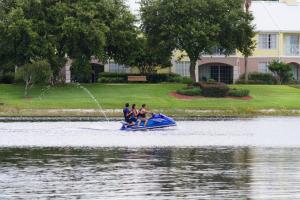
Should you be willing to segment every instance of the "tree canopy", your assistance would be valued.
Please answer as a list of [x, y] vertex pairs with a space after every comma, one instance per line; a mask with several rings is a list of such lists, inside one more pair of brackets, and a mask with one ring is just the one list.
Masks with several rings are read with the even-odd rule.
[[[249, 14], [245, 13], [243, 9], [243, 0], [164, 0], [141, 0], [141, 12], [142, 28], [148, 36], [150, 41], [154, 42], [161, 47], [170, 51], [177, 49], [184, 51], [187, 53], [191, 61], [190, 72], [192, 77], [195, 81], [195, 66], [198, 59], [200, 59], [202, 54], [212, 52], [213, 48], [218, 47], [226, 55], [233, 53], [239, 46], [240, 40], [239, 40], [241, 28], [252, 28], [249, 23], [245, 23]], [[245, 35], [252, 39], [250, 35]]]
[[92, 56], [94, 56], [104, 63], [109, 57], [117, 62], [127, 63], [127, 54], [132, 50], [131, 45], [137, 36], [137, 32], [135, 24], [135, 18], [130, 12], [123, 0], [50, 0], [1, 0], [0, 5], [0, 67], [10, 66], [12, 70], [15, 66], [21, 66], [34, 61], [34, 60], [47, 59], [51, 65], [53, 71], [56, 75], [65, 62], [65, 55], [75, 60], [78, 59], [88, 59]]

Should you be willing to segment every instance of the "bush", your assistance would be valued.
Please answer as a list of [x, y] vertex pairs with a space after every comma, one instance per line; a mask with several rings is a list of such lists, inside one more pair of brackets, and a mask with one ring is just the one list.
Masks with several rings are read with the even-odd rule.
[[194, 80], [192, 78], [188, 77], [182, 77], [180, 84], [181, 83], [186, 84], [190, 84], [194, 83]]
[[191, 96], [201, 96], [202, 94], [202, 92], [200, 88], [192, 87], [194, 88], [186, 88], [177, 90], [177, 93], [182, 95]]
[[23, 81], [25, 85], [24, 96], [26, 96], [28, 95], [28, 91], [34, 84], [39, 83], [45, 83], [49, 82], [52, 76], [52, 73], [50, 65], [47, 60], [41, 60], [39, 61], [34, 61], [36, 62], [26, 64], [21, 67], [18, 68], [16, 74], [16, 80], [21, 80]]
[[[272, 73], [268, 73], [252, 72], [253, 73], [249, 73], [249, 79], [247, 84], [275, 84], [277, 83], [276, 79], [273, 75]], [[243, 74], [238, 81], [235, 82], [238, 84], [245, 84], [245, 75]]]
[[15, 78], [15, 76], [13, 72], [7, 72], [1, 75], [0, 76], [0, 82], [6, 84], [10, 84], [14, 82]]
[[179, 82], [177, 81], [181, 82], [182, 78], [180, 75], [175, 74], [171, 73], [172, 74], [150, 74], [146, 75], [147, 77], [148, 82], [152, 83], [169, 82]]
[[293, 75], [292, 74], [292, 66], [283, 62], [275, 60], [271, 62], [268, 67], [269, 67], [270, 71], [272, 71], [275, 75], [276, 79], [278, 80], [279, 84], [287, 83], [292, 80]]
[[127, 82], [126, 78], [122, 77], [102, 77], [98, 79], [98, 82], [101, 83], [125, 83]]
[[217, 83], [211, 84], [202, 82], [198, 84], [201, 87], [203, 96], [208, 97], [223, 97], [227, 96], [228, 92], [229, 92], [229, 88], [226, 84], [222, 83]]
[[228, 96], [237, 97], [244, 97], [249, 96], [250, 92], [249, 90], [243, 89], [239, 89], [233, 88], [235, 89], [230, 89], [228, 93]]

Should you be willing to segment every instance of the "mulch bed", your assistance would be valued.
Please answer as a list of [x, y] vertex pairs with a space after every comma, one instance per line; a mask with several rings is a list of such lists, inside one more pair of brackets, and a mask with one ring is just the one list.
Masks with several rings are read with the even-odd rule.
[[[187, 100], [202, 99], [206, 98], [208, 97], [198, 96], [190, 96], [178, 94], [177, 92], [174, 92], [170, 93], [170, 96], [177, 98], [175, 99], [183, 100]], [[242, 97], [232, 97], [228, 96], [230, 97], [224, 97], [227, 98], [241, 100], [251, 100], [254, 98], [250, 96]]]

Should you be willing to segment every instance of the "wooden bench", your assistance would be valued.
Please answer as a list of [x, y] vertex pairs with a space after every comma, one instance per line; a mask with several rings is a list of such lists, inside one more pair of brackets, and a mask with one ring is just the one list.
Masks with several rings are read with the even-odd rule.
[[128, 82], [147, 82], [147, 77], [145, 76], [128, 76]]

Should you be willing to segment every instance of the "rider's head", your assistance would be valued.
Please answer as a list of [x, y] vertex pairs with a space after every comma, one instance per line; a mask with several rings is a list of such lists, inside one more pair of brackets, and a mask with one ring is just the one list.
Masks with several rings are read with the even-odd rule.
[[144, 104], [143, 103], [142, 108], [145, 108], [146, 106], [146, 104]]
[[132, 109], [135, 109], [136, 108], [136, 104], [133, 104], [132, 107]]
[[125, 106], [126, 108], [129, 107], [129, 103], [126, 103]]

